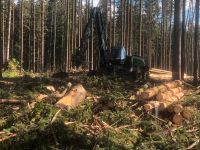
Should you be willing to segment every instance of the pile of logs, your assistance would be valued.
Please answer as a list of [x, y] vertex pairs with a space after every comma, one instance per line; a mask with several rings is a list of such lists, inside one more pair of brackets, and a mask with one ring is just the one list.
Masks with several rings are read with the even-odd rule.
[[174, 81], [157, 86], [147, 89], [139, 94], [138, 96], [137, 94], [137, 99], [144, 100], [145, 102], [143, 108], [147, 111], [157, 110], [159, 112], [167, 111], [170, 113], [168, 114], [173, 114], [172, 119], [173, 123], [178, 124], [182, 124], [183, 120], [186, 119], [190, 119], [193, 115], [194, 113], [192, 108], [183, 106], [179, 103], [182, 98], [183, 98], [185, 93], [182, 81], [176, 80], [178, 81]]

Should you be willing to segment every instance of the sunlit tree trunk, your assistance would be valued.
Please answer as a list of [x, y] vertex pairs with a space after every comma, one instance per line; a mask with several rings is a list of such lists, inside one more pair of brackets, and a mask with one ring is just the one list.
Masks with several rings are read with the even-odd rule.
[[186, 12], [185, 8], [186, 10], [186, 0], [183, 0], [183, 4], [182, 19], [182, 34], [181, 49], [182, 47], [181, 52], [181, 79], [184, 80], [185, 66], [185, 31], [186, 33], [185, 29], [186, 31], [185, 25], [186, 15], [185, 10]]
[[10, 37], [11, 25], [11, 0], [9, 0], [8, 3], [8, 8], [7, 23], [7, 29], [6, 33], [7, 31], [6, 35], [7, 33], [6, 42], [6, 61], [8, 61], [10, 57], [10, 39], [11, 35]]

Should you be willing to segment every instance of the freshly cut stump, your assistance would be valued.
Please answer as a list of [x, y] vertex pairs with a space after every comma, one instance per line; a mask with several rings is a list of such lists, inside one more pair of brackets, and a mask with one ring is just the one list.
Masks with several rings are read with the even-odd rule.
[[77, 107], [78, 106], [86, 99], [86, 96], [87, 92], [81, 84], [79, 84], [71, 88], [71, 90], [62, 98], [55, 104], [56, 106], [62, 109], [68, 108], [68, 109]]

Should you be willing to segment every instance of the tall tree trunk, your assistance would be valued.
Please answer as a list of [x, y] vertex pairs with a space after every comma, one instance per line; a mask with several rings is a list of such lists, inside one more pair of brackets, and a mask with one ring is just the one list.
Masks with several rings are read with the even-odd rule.
[[130, 13], [129, 11], [130, 15], [130, 22], [129, 27], [130, 25], [130, 30], [128, 31], [129, 33], [129, 55], [133, 54], [132, 53], [132, 41], [133, 43], [132, 36], [133, 38], [132, 31], [133, 21], [132, 16], [133, 18], [132, 14], [132, 10], [133, 6], [131, 5], [133, 5], [133, 1], [131, 0], [130, 1]]
[[110, 0], [109, 3], [109, 8], [110, 6], [109, 12], [110, 10], [109, 19], [109, 50], [111, 50], [112, 44], [112, 1]]
[[41, 48], [41, 59], [40, 57], [41, 61], [41, 71], [44, 71], [44, 0], [41, 0], [41, 45], [40, 50]]
[[2, 79], [2, 69], [4, 61], [4, 8], [5, 2], [6, 1], [2, 0], [0, 2], [0, 79]]
[[181, 78], [181, 9], [182, 5], [181, 5], [182, 0], [176, 0], [175, 3], [174, 20], [174, 48], [172, 54], [172, 76], [173, 80], [180, 80]]
[[19, 37], [20, 41], [20, 71], [24, 70], [23, 69], [23, 62], [24, 56], [23, 58], [24, 49], [23, 51], [24, 47], [24, 42], [23, 44], [24, 40], [23, 34], [24, 30], [24, 13], [23, 6], [24, 0], [21, 0], [20, 15], [20, 39]]
[[14, 27], [15, 23], [15, 4], [14, 0], [12, 0], [12, 6], [10, 7], [12, 7], [11, 11], [12, 9], [11, 14], [12, 18], [11, 16], [12, 20], [11, 18], [12, 22], [11, 20], [11, 43], [10, 46], [11, 44], [10, 49], [10, 57], [12, 58], [13, 57], [14, 43], [14, 32], [15, 28], [14, 30], [15, 25]]
[[186, 15], [185, 10], [186, 12], [185, 8], [186, 10], [186, 0], [183, 0], [183, 5], [182, 18], [183, 22], [182, 20], [182, 34], [181, 49], [182, 47], [181, 54], [181, 79], [184, 80], [185, 66], [185, 25]]
[[31, 60], [32, 58], [31, 65], [31, 69], [34, 73], [36, 70], [36, 56], [35, 43], [36, 45], [35, 41], [36, 37], [35, 39], [35, 0], [31, 0]]
[[170, 29], [169, 27], [170, 32], [169, 35], [170, 33], [169, 38], [169, 53], [168, 60], [169, 64], [168, 69], [171, 70], [171, 65], [172, 63], [171, 58], [172, 54], [171, 56], [172, 50], [172, 45], [171, 47], [172, 43], [172, 31], [173, 33], [172, 29], [172, 25], [173, 11], [173, 1], [171, 0], [170, 6], [171, 4], [170, 9]]
[[123, 40], [124, 42], [123, 36], [124, 38], [124, 31], [123, 33], [124, 29], [124, 8], [123, 10], [124, 6], [123, 8], [124, 4], [124, 0], [121, 0], [121, 36], [120, 34], [121, 38], [121, 45], [123, 46], [124, 45]]
[[199, 65], [198, 60], [198, 54], [199, 46], [198, 42], [199, 38], [199, 0], [196, 0], [196, 4], [195, 9], [196, 9], [195, 24], [195, 41], [194, 45], [195, 43], [194, 52], [194, 69], [193, 71], [194, 81], [193, 81], [195, 86], [198, 86], [198, 63]]
[[11, 24], [11, 0], [9, 0], [8, 4], [8, 8], [7, 23], [7, 37], [6, 41], [7, 39], [6, 44], [6, 61], [8, 61], [10, 57], [10, 38]]
[[55, 0], [54, 3], [55, 10], [54, 13], [54, 42], [53, 57], [53, 71], [55, 71], [56, 67], [56, 47], [57, 33], [57, 1]]
[[78, 47], [80, 47], [81, 37], [81, 25], [82, 11], [82, 0], [79, 0], [79, 9], [78, 13], [79, 11], [78, 15], [79, 13], [78, 17], [79, 15], [78, 22]]
[[69, 4], [69, 0], [66, 0], [66, 10], [67, 8], [66, 12], [67, 10], [66, 21], [66, 28], [65, 26], [66, 30], [66, 34], [65, 32], [66, 36], [66, 47], [65, 45], [66, 49], [66, 62], [65, 65], [66, 63], [65, 70], [67, 73], [69, 70], [69, 25], [70, 21], [69, 18], [70, 20], [69, 15], [70, 17], [69, 11], [69, 7], [70, 9]]
[[116, 8], [115, 0], [113, 2], [113, 46], [117, 45], [116, 44], [116, 40], [115, 35], [116, 37], [115, 32], [116, 32], [115, 25], [115, 13], [116, 9], [115, 6]]
[[140, 6], [139, 11], [140, 9], [139, 16], [139, 56], [142, 56], [142, 6], [143, 0], [140, 0]]

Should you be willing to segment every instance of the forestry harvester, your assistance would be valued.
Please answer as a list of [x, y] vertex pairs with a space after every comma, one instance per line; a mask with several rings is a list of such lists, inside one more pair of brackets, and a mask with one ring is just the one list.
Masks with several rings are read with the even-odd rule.
[[144, 80], [149, 74], [149, 67], [147, 66], [144, 58], [139, 56], [134, 55], [132, 56], [127, 56], [126, 50], [123, 46], [112, 48], [109, 51], [107, 48], [107, 42], [105, 34], [105, 30], [103, 22], [101, 9], [99, 7], [95, 7], [91, 13], [90, 19], [89, 20], [87, 24], [82, 37], [80, 46], [80, 50], [77, 51], [74, 57], [74, 62], [76, 66], [79, 66], [83, 64], [84, 60], [86, 54], [85, 49], [86, 42], [91, 35], [92, 31], [92, 27], [93, 21], [95, 22], [97, 29], [99, 44], [99, 57], [98, 70], [105, 71], [103, 70], [112, 71], [119, 71], [128, 72], [130, 73], [137, 79], [142, 77]]

